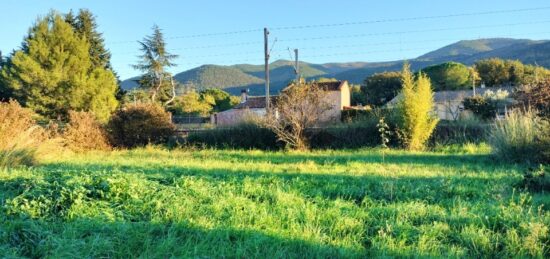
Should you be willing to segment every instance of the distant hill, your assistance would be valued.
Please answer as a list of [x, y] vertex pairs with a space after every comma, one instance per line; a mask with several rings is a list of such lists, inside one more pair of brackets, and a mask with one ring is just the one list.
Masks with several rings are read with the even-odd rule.
[[[408, 60], [413, 70], [417, 70], [432, 65], [450, 61], [460, 62], [469, 65], [481, 59], [495, 57], [507, 59], [516, 59], [528, 64], [538, 64], [550, 68], [550, 41], [536, 41], [525, 39], [491, 38], [492, 39], [465, 40], [454, 43], [412, 59]], [[264, 95], [264, 65], [239, 64], [230, 66], [205, 65], [176, 74], [174, 78], [186, 87], [193, 87], [197, 89], [214, 88], [224, 89], [237, 96], [242, 89], [249, 89], [251, 95]], [[378, 72], [401, 70], [404, 60], [383, 62], [354, 62], [315, 64], [300, 61], [300, 74], [307, 79], [313, 79], [321, 77], [334, 78], [348, 81], [354, 84], [360, 84], [368, 76]], [[270, 93], [277, 93], [285, 86], [295, 78], [293, 62], [288, 60], [278, 60], [270, 63]], [[122, 88], [128, 90], [138, 85], [133, 81], [136, 77], [122, 81]]]
[[196, 89], [217, 88], [223, 89], [240, 86], [245, 87], [254, 85], [263, 84], [264, 80], [262, 79], [246, 73], [239, 69], [231, 66], [208, 65], [204, 65], [199, 67], [176, 74], [174, 78], [186, 87], [191, 87]]

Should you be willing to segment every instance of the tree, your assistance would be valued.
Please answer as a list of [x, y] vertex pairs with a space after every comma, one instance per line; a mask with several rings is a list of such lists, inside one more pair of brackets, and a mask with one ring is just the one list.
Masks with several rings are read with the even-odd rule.
[[25, 39], [20, 50], [14, 52], [10, 59], [8, 64], [4, 66], [0, 74], [3, 81], [7, 84], [17, 100], [25, 106], [46, 117], [66, 119], [69, 110], [90, 111], [101, 121], [106, 121], [119, 104], [115, 98], [116, 80], [112, 72], [104, 68], [94, 67], [90, 58], [88, 42], [77, 35], [71, 26], [58, 13], [51, 13], [40, 20], [29, 30], [29, 34]]
[[269, 111], [262, 123], [265, 127], [271, 129], [277, 136], [279, 140], [285, 143], [288, 147], [300, 150], [304, 150], [309, 148], [309, 141], [306, 135], [306, 130], [318, 124], [323, 115], [330, 109], [331, 105], [326, 97], [327, 92], [322, 89], [315, 82], [308, 84], [304, 84], [292, 85], [283, 90], [279, 96], [272, 112]]
[[422, 70], [430, 79], [435, 91], [450, 90], [460, 90], [470, 87], [469, 78], [470, 72], [468, 68], [464, 65], [460, 63], [454, 62], [448, 62], [440, 64], [427, 67]]
[[403, 140], [406, 147], [411, 150], [422, 150], [434, 129], [438, 121], [432, 114], [434, 105], [433, 96], [430, 80], [424, 73], [420, 72], [416, 79], [410, 71], [410, 65], [405, 62], [402, 72], [402, 83], [401, 98], [397, 108], [401, 119], [401, 131]]
[[213, 112], [219, 112], [224, 111], [230, 109], [234, 106], [240, 102], [240, 98], [233, 96], [232, 96], [228, 93], [220, 89], [215, 88], [212, 88], [201, 91], [201, 95], [203, 96], [208, 95], [212, 97], [214, 99]]
[[550, 120], [550, 79], [546, 79], [537, 83], [522, 85], [514, 95], [515, 99], [518, 101], [518, 105], [525, 110], [533, 109], [537, 111], [540, 116], [549, 120]]
[[177, 58], [177, 55], [171, 54], [167, 51], [162, 31], [157, 25], [153, 25], [153, 34], [144, 38], [142, 41], [137, 42], [141, 45], [141, 51], [144, 53], [140, 56], [141, 60], [133, 67], [145, 73], [142, 77], [140, 81], [141, 86], [151, 91], [151, 98], [152, 102], [155, 102], [157, 96], [161, 90], [165, 80], [169, 80], [172, 91], [172, 96], [169, 100], [165, 102], [165, 105], [169, 104], [174, 101], [176, 95], [175, 90], [175, 86], [173, 78], [165, 69], [176, 65], [172, 61]]
[[193, 91], [181, 96], [176, 99], [174, 107], [177, 113], [191, 115], [198, 115], [205, 116], [209, 114], [212, 110], [215, 103], [215, 98], [209, 95], [202, 95], [194, 91]]
[[362, 90], [366, 96], [366, 99], [369, 104], [376, 106], [380, 106], [384, 104], [392, 99], [398, 94], [401, 87], [401, 74], [398, 72], [384, 72], [380, 73], [377, 73], [366, 78], [363, 85]]
[[487, 59], [478, 61], [474, 64], [482, 82], [489, 86], [502, 85], [509, 82], [509, 69], [507, 69], [504, 60], [496, 58]]
[[79, 36], [85, 39], [90, 45], [90, 58], [94, 67], [111, 70], [117, 79], [117, 100], [121, 100], [124, 93], [124, 91], [120, 86], [120, 81], [116, 73], [113, 69], [111, 63], [111, 54], [105, 45], [102, 33], [98, 32], [96, 18], [88, 9], [80, 9], [75, 17], [72, 10], [65, 15], [65, 21], [71, 25]]

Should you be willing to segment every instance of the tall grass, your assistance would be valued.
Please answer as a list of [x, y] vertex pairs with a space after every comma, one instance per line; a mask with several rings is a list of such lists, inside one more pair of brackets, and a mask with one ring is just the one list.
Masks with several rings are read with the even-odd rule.
[[8, 103], [0, 103], [0, 168], [11, 167], [22, 165], [31, 165], [35, 163], [35, 155], [40, 144], [44, 136], [44, 131], [38, 126], [37, 126], [32, 118], [32, 113], [28, 110], [21, 107], [15, 100]]
[[495, 155], [503, 160], [521, 162], [542, 162], [548, 159], [545, 155], [548, 151], [548, 143], [544, 143], [548, 138], [548, 128], [550, 125], [531, 111], [522, 112], [518, 110], [514, 110], [507, 114], [504, 120], [496, 122], [490, 134], [489, 140]]
[[222, 150], [171, 150], [155, 148], [78, 153], [46, 160], [32, 169], [18, 168], [7, 173], [0, 170], [0, 258], [310, 258], [372, 258], [385, 257], [410, 258], [414, 257], [475, 258], [548, 258], [550, 254], [550, 212], [546, 209], [550, 202], [548, 194], [539, 194], [537, 201], [528, 194], [514, 191], [515, 184], [520, 181], [524, 166], [496, 162], [484, 151], [472, 146], [470, 152], [409, 152], [398, 150], [386, 150], [383, 164], [381, 151], [371, 149], [273, 152]]

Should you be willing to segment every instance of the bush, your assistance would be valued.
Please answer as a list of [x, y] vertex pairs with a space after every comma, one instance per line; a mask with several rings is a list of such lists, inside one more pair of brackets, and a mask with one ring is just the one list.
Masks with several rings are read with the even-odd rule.
[[97, 150], [106, 150], [110, 149], [109, 139], [106, 132], [102, 125], [98, 122], [93, 114], [88, 112], [81, 112], [69, 111], [69, 121], [63, 133], [63, 138], [67, 146], [74, 151]]
[[7, 103], [0, 103], [0, 167], [11, 167], [19, 165], [32, 165], [36, 161], [35, 157], [36, 151], [41, 141], [45, 134], [41, 128], [37, 126], [32, 118], [32, 113], [30, 110], [23, 108], [15, 101], [11, 101]]
[[494, 154], [500, 158], [507, 161], [526, 162], [550, 162], [550, 126], [548, 121], [543, 120], [530, 111], [523, 113], [517, 110], [515, 110], [506, 115], [505, 119], [501, 121], [497, 121], [491, 132], [490, 139], [490, 143], [493, 149]]
[[230, 128], [220, 128], [194, 132], [190, 133], [187, 139], [187, 143], [191, 145], [215, 148], [255, 149], [270, 150], [282, 148], [282, 143], [278, 142], [275, 134], [271, 130], [264, 128], [252, 123], [244, 123]]
[[436, 127], [430, 139], [430, 144], [434, 146], [437, 145], [462, 144], [473, 143], [480, 143], [486, 141], [489, 133], [491, 129], [491, 125], [478, 120], [474, 117], [469, 119], [463, 119], [455, 121], [441, 121]]
[[550, 192], [550, 173], [549, 168], [541, 165], [537, 168], [531, 168], [524, 173], [522, 181], [518, 185], [518, 187], [527, 189], [528, 190], [536, 192]]
[[398, 109], [401, 119], [399, 134], [404, 146], [410, 150], [421, 150], [425, 148], [425, 144], [429, 139], [439, 120], [432, 115], [434, 105], [433, 94], [430, 79], [424, 74], [420, 72], [415, 79], [410, 71], [410, 67], [406, 62], [403, 67], [402, 76], [402, 85], [401, 98], [398, 104]]
[[171, 117], [169, 113], [165, 111], [162, 107], [155, 104], [131, 104], [115, 112], [108, 124], [108, 131], [110, 135], [111, 141], [115, 146], [132, 148], [130, 147], [144, 146], [148, 144], [159, 144], [166, 143], [170, 137], [174, 135], [175, 127], [171, 121]]

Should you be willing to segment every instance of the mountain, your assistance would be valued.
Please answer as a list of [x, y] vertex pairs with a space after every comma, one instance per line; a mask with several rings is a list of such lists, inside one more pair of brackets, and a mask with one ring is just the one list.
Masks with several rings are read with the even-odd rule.
[[230, 66], [208, 65], [204, 65], [199, 67], [176, 74], [173, 79], [175, 79], [186, 87], [190, 87], [195, 89], [216, 88], [222, 89], [240, 86], [241, 87], [245, 87], [263, 84], [264, 80], [255, 76], [248, 74], [237, 68]]
[[[412, 69], [417, 70], [432, 65], [450, 61], [460, 62], [469, 65], [481, 59], [496, 57], [506, 59], [516, 59], [528, 64], [538, 64], [550, 68], [550, 41], [537, 41], [525, 39], [493, 38], [489, 39], [465, 40], [451, 44], [409, 60]], [[235, 95], [239, 94], [241, 90], [248, 89], [251, 95], [264, 95], [264, 65], [238, 64], [229, 66], [205, 65], [176, 74], [175, 79], [187, 87], [192, 87], [196, 89], [215, 88], [221, 88]], [[403, 60], [383, 62], [352, 62], [317, 64], [305, 62], [300, 62], [300, 73], [304, 78], [313, 79], [322, 77], [346, 80], [353, 84], [360, 84], [368, 76], [378, 72], [391, 71], [398, 71], [402, 68]], [[277, 93], [295, 78], [294, 62], [287, 60], [278, 60], [270, 63], [270, 93]], [[127, 90], [137, 86], [133, 80], [137, 78], [131, 78], [122, 82], [123, 89]]]

